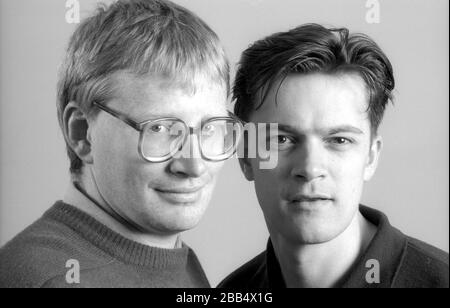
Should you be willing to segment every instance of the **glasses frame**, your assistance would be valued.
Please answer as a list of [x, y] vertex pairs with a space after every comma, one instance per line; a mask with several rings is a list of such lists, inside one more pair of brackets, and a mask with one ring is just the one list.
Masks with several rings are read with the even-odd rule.
[[[128, 116], [120, 112], [114, 110], [94, 100], [93, 105], [103, 111], [120, 120], [134, 129], [139, 132], [138, 152], [142, 158], [146, 161], [155, 163], [168, 161], [173, 158], [176, 153], [186, 144], [189, 136], [195, 134], [199, 139], [201, 138], [196, 132], [197, 128], [189, 126], [181, 119], [174, 117], [165, 117], [145, 120], [140, 122], [135, 121]], [[177, 121], [183, 124], [187, 129], [184, 137], [180, 142], [178, 150], [168, 154], [159, 158], [155, 157], [150, 158], [145, 156], [143, 147], [144, 135], [144, 129], [148, 124], [164, 121]], [[229, 116], [227, 117], [214, 117], [209, 119], [201, 124], [200, 130], [208, 123], [219, 120], [230, 120], [237, 124], [240, 128], [236, 143], [233, 146], [233, 151], [222, 157], [215, 159], [204, 155], [203, 150], [200, 144], [198, 145], [202, 158], [208, 161], [220, 162], [228, 159], [236, 152], [243, 130], [244, 122], [230, 112], [228, 112]]]

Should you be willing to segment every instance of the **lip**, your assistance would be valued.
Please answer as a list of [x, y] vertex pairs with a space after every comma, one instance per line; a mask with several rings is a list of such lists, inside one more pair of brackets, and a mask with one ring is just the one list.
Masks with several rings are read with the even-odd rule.
[[184, 194], [187, 194], [194, 193], [202, 189], [205, 186], [197, 186], [193, 187], [187, 187], [169, 188], [165, 189], [161, 188], [159, 189], [155, 189], [156, 191], [164, 193]]
[[159, 189], [154, 189], [159, 195], [161, 197], [170, 203], [174, 204], [178, 204], [195, 203], [200, 199], [203, 187], [179, 187], [181, 188]]
[[309, 193], [298, 193], [289, 195], [286, 199], [288, 202], [289, 208], [302, 211], [315, 211], [326, 207], [330, 205], [330, 203], [333, 199], [329, 195], [317, 193], [313, 194]]
[[329, 197], [330, 196], [319, 194], [297, 194], [287, 199], [291, 202], [309, 202], [326, 201], [330, 201], [333, 199]]

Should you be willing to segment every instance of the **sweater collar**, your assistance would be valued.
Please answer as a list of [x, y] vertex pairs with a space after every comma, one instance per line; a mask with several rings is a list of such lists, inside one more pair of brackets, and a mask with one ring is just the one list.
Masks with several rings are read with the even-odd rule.
[[114, 258], [128, 264], [133, 264], [139, 266], [164, 269], [174, 267], [185, 267], [190, 249], [185, 244], [181, 244], [181, 248], [169, 249], [155, 247], [144, 245], [126, 238], [112, 230], [91, 216], [75, 207], [58, 200], [54, 206], [47, 211], [43, 216], [59, 222], [65, 225], [94, 245]]

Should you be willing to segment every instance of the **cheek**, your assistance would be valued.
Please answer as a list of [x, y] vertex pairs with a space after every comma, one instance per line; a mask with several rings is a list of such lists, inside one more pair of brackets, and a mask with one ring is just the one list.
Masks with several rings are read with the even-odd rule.
[[280, 194], [284, 182], [281, 178], [281, 170], [277, 168], [273, 169], [254, 169], [254, 181], [255, 189], [260, 206], [266, 211], [266, 209], [269, 210], [277, 208], [274, 205], [278, 203], [280, 198]]
[[331, 169], [333, 173], [337, 174], [342, 177], [355, 177], [359, 178], [363, 176], [368, 157], [369, 151], [368, 147], [364, 144], [345, 150], [346, 151], [332, 153], [329, 156], [329, 169]]
[[359, 155], [350, 155], [344, 159], [340, 159], [333, 163], [333, 167], [331, 172], [333, 180], [337, 188], [337, 192], [343, 197], [347, 199], [350, 198], [359, 198], [364, 180], [364, 174], [366, 162], [366, 157], [360, 153]]
[[138, 154], [137, 150], [138, 142], [138, 133], [131, 131], [121, 125], [113, 125], [110, 123], [101, 123], [93, 136], [92, 146], [94, 153], [96, 159], [103, 161], [112, 163], [119, 163], [123, 160], [137, 159]]
[[[281, 190], [283, 185], [287, 185], [288, 180], [289, 181], [291, 165], [289, 164], [290, 160], [278, 155], [277, 163], [275, 167], [269, 169], [262, 167], [261, 160], [257, 159], [251, 159], [251, 166], [253, 173], [254, 177], [255, 185], [257, 189], [268, 194], [274, 194]], [[277, 193], [274, 197], [278, 197]]]
[[104, 134], [94, 145], [94, 167], [97, 171], [102, 173], [104, 180], [110, 183], [117, 183], [126, 184], [134, 181], [143, 173], [142, 170], [145, 169], [146, 165], [145, 161], [139, 156], [137, 149], [137, 142], [135, 136], [127, 134], [128, 135], [117, 133]]

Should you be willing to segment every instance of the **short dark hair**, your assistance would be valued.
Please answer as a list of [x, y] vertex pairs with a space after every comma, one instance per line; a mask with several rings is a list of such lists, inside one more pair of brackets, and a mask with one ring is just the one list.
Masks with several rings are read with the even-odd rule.
[[261, 107], [270, 89], [277, 83], [279, 88], [286, 77], [291, 73], [305, 74], [318, 72], [327, 74], [358, 73], [366, 84], [369, 96], [368, 110], [371, 126], [372, 135], [376, 134], [379, 125], [382, 119], [387, 102], [393, 99], [392, 91], [395, 85], [392, 67], [387, 57], [374, 41], [365, 34], [349, 34], [349, 30], [345, 28], [326, 28], [317, 24], [305, 24], [289, 31], [274, 34], [256, 42], [243, 52], [238, 68], [233, 88], [233, 98], [236, 102], [234, 108], [235, 114], [245, 121], [249, 119], [251, 112]]
[[[169, 79], [173, 84], [194, 93], [198, 82], [202, 77], [207, 77], [213, 83], [223, 86], [229, 93], [229, 64], [224, 50], [215, 32], [193, 12], [167, 0], [117, 0], [108, 6], [100, 5], [93, 15], [83, 20], [71, 36], [65, 56], [59, 70], [57, 93], [57, 111], [61, 129], [64, 125], [62, 117], [65, 108], [70, 101], [75, 102], [85, 113], [95, 116], [99, 111], [92, 107], [93, 101], [107, 102], [113, 93], [112, 77], [116, 72], [125, 71], [140, 77], [152, 74]], [[72, 175], [80, 173], [83, 163], [66, 141], [68, 155], [70, 160], [70, 171]]]

